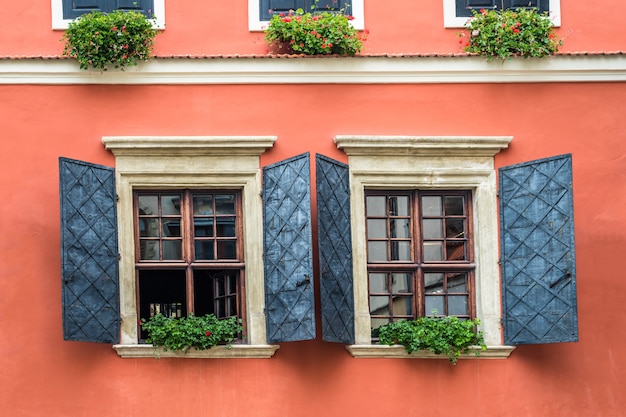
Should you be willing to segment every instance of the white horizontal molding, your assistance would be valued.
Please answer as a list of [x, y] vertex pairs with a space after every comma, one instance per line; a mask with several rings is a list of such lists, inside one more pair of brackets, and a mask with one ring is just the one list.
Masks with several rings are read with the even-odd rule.
[[234, 345], [230, 348], [223, 346], [217, 346], [204, 350], [191, 349], [185, 352], [179, 351], [164, 351], [162, 347], [155, 348], [150, 344], [131, 344], [125, 345], [120, 344], [113, 345], [113, 349], [117, 352], [120, 357], [125, 358], [179, 358], [208, 359], [212, 358], [216, 359], [231, 358], [271, 358], [279, 347], [279, 345]]
[[[348, 345], [346, 348], [354, 358], [387, 358], [430, 359], [449, 359], [445, 354], [436, 354], [430, 351], [420, 350], [408, 354], [404, 346], [398, 345], [389, 346], [385, 345]], [[466, 354], [461, 354], [460, 359], [503, 359], [509, 357], [512, 352], [515, 348], [514, 346], [487, 346], [487, 349], [483, 351], [478, 347], [470, 347], [470, 352]]]
[[388, 56], [272, 58], [268, 56], [248, 57], [161, 58], [154, 59], [123, 71], [114, 70], [102, 72], [80, 70], [76, 61], [71, 59], [43, 58], [0, 59], [0, 84], [169, 84], [362, 84], [481, 83], [591, 82], [605, 82], [626, 81], [626, 54], [608, 54], [604, 55], [561, 55], [540, 59], [529, 59], [517, 58], [503, 62], [496, 60], [488, 63], [483, 57], [471, 56], [426, 56], [392, 57]]

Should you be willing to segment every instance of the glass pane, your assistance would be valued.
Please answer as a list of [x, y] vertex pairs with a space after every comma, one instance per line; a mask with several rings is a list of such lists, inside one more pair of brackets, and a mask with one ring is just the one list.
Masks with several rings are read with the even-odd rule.
[[382, 273], [369, 273], [369, 293], [377, 293], [388, 292], [386, 274]]
[[446, 238], [452, 239], [457, 238], [465, 238], [464, 229], [464, 219], [456, 219], [446, 218]]
[[425, 312], [426, 316], [442, 315], [446, 315], [444, 304], [444, 296], [425, 296]]
[[180, 195], [162, 195], [161, 198], [161, 205], [162, 215], [180, 215]]
[[224, 277], [216, 277], [214, 283], [216, 296], [224, 296], [225, 294], [225, 281]]
[[383, 262], [387, 261], [387, 242], [369, 241], [368, 244], [368, 262]]
[[210, 240], [206, 241], [196, 240], [194, 245], [195, 249], [195, 259], [200, 260], [214, 260], [214, 241]]
[[180, 219], [163, 219], [162, 223], [162, 227], [163, 237], [181, 237], [180, 223]]
[[441, 197], [437, 196], [422, 196], [422, 212], [423, 216], [442, 216], [442, 204]]
[[405, 261], [411, 261], [410, 245], [410, 241], [391, 241], [391, 260], [396, 261], [394, 260]]
[[385, 219], [367, 219], [367, 232], [368, 238], [387, 238], [387, 229], [386, 227], [387, 223]]
[[141, 215], [158, 215], [158, 196], [151, 196], [143, 195], [138, 197], [139, 213]]
[[445, 210], [447, 216], [456, 215], [464, 215], [464, 196], [445, 196]]
[[194, 218], [194, 235], [197, 237], [214, 237], [213, 230], [213, 218]]
[[373, 318], [372, 317], [371, 322], [372, 329], [376, 329], [379, 327], [389, 323], [390, 321], [389, 319], [385, 318]]
[[409, 196], [389, 196], [389, 215], [394, 216], [409, 216]]
[[465, 260], [465, 245], [463, 242], [447, 241], [446, 244], [446, 252], [447, 260]]
[[424, 242], [423, 247], [424, 245], [424, 261], [443, 261], [443, 242]]
[[366, 199], [366, 209], [368, 217], [379, 216], [386, 216], [386, 210], [385, 205], [386, 197], [382, 196], [367, 196]]
[[235, 294], [237, 291], [237, 280], [235, 275], [228, 275], [224, 278], [226, 278], [227, 288], [227, 292], [230, 294]]
[[459, 274], [457, 275], [453, 275], [448, 277], [448, 293], [467, 293], [466, 274]]
[[410, 238], [410, 224], [409, 219], [390, 219], [390, 233], [392, 238]]
[[468, 315], [468, 303], [467, 296], [448, 296], [448, 315], [456, 315], [461, 316]]
[[159, 250], [158, 241], [148, 241], [141, 239], [140, 242], [140, 260], [159, 260]]
[[444, 273], [424, 273], [424, 281], [425, 293], [430, 294], [444, 294]]
[[235, 217], [224, 217], [216, 219], [217, 223], [217, 236], [222, 237], [236, 237], [235, 226]]
[[393, 312], [394, 316], [413, 316], [412, 301], [412, 297], [396, 297], [393, 301]]
[[139, 231], [140, 237], [159, 237], [159, 222], [157, 218], [139, 218]]
[[395, 273], [391, 275], [393, 280], [392, 288], [392, 292], [396, 294], [399, 293], [412, 293], [412, 281], [410, 273]]
[[216, 209], [216, 214], [235, 214], [235, 196], [231, 194], [227, 194], [223, 195], [215, 195]]
[[443, 223], [441, 219], [423, 219], [423, 234], [424, 239], [443, 238]]
[[194, 195], [193, 200], [193, 207], [194, 215], [213, 215], [213, 195]]
[[222, 240], [217, 242], [218, 254], [218, 259], [237, 259], [236, 248], [236, 241], [232, 240]]
[[370, 313], [374, 315], [389, 315], [389, 297], [385, 296], [370, 296]]
[[226, 299], [227, 305], [227, 309], [228, 315], [229, 317], [233, 316], [237, 316], [237, 306], [235, 297], [230, 297]]
[[162, 260], [178, 260], [182, 259], [182, 241], [178, 240], [168, 240], [162, 242], [163, 253]]

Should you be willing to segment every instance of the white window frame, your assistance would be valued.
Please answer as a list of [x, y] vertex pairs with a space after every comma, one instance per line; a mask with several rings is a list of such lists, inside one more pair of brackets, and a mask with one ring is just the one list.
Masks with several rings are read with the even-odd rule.
[[347, 347], [354, 357], [438, 357], [427, 352], [416, 352], [408, 355], [402, 346], [371, 345], [371, 322], [369, 307], [366, 236], [365, 191], [373, 189], [398, 190], [414, 189], [427, 190], [463, 189], [472, 191], [475, 262], [476, 302], [476, 315], [480, 320], [488, 350], [480, 354], [479, 358], [507, 357], [514, 348], [509, 346], [503, 346], [501, 323], [501, 293], [500, 289], [498, 227], [496, 188], [496, 172], [494, 168], [494, 155], [507, 147], [513, 138], [508, 136], [421, 137], [415, 136], [335, 136], [335, 144], [348, 155], [350, 190], [355, 317], [355, 344]]
[[[249, 31], [263, 31], [268, 28], [269, 21], [261, 21], [260, 16], [260, 5], [259, 0], [248, 0], [248, 21]], [[365, 27], [364, 22], [364, 0], [353, 0], [350, 4], [350, 11], [354, 19], [350, 22], [355, 29], [360, 30], [364, 30]]]
[[182, 136], [178, 137], [102, 137], [104, 147], [115, 155], [116, 189], [118, 197], [118, 241], [120, 257], [119, 270], [121, 328], [121, 342], [113, 347], [121, 357], [154, 357], [155, 353], [152, 345], [139, 344], [135, 280], [135, 249], [133, 205], [133, 190], [196, 188], [197, 189], [224, 188], [241, 190], [242, 196], [244, 255], [245, 260], [246, 344], [236, 344], [230, 349], [220, 346], [201, 351], [191, 349], [187, 352], [160, 352], [160, 357], [255, 357], [272, 357], [279, 345], [268, 345], [266, 341], [266, 325], [264, 311], [264, 281], [262, 213], [260, 155], [275, 144], [276, 136], [249, 136], [225, 137], [221, 136], [193, 137]]
[[[465, 23], [470, 19], [467, 17], [456, 17], [456, 0], [443, 0], [444, 22], [444, 28], [461, 28], [465, 27]], [[560, 0], [550, 0], [550, 6], [549, 15], [555, 28], [561, 26]]]
[[[52, 28], [54, 30], [63, 30], [68, 28], [70, 22], [74, 19], [63, 19], [63, 0], [51, 0]], [[165, 29], [165, 0], [154, 0], [154, 10], [152, 11], [155, 17], [155, 22], [154, 29]]]

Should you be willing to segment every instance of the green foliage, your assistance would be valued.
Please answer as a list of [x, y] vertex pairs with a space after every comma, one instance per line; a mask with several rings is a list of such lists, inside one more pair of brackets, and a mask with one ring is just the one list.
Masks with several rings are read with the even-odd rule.
[[64, 54], [78, 60], [81, 69], [89, 69], [90, 67], [104, 71], [111, 65], [122, 70], [126, 67], [136, 65], [141, 61], [145, 61], [150, 57], [153, 46], [153, 39], [157, 34], [157, 30], [153, 28], [153, 20], [146, 18], [142, 13], [131, 11], [116, 11], [111, 13], [95, 12], [83, 15], [71, 22], [62, 39], [65, 40]]
[[213, 314], [197, 317], [191, 314], [187, 317], [177, 318], [168, 318], [159, 313], [147, 320], [141, 318], [141, 326], [148, 334], [147, 343], [152, 343], [154, 347], [163, 346], [163, 351], [186, 351], [192, 348], [199, 350], [205, 350], [219, 344], [226, 344], [226, 348], [231, 348], [233, 341], [242, 330], [241, 319], [234, 317], [220, 320]]
[[272, 16], [269, 26], [265, 32], [265, 39], [271, 47], [275, 47], [278, 53], [286, 53], [291, 52], [309, 55], [335, 54], [353, 56], [361, 51], [366, 34], [360, 34], [349, 22], [354, 18], [343, 11], [305, 12], [300, 8], [295, 11], [291, 11], [286, 15], [282, 13]]
[[[400, 344], [404, 346], [408, 354], [418, 350], [429, 350], [434, 353], [447, 355], [451, 363], [455, 364], [462, 353], [468, 353], [471, 346], [480, 346], [482, 350], [486, 350], [482, 332], [476, 330], [480, 323], [480, 319], [468, 320], [460, 320], [452, 315], [444, 317], [420, 317], [414, 320], [402, 320], [384, 325], [378, 328], [379, 343], [386, 345]], [[479, 355], [478, 349], [475, 355]]]
[[[553, 33], [553, 25], [547, 13], [539, 13], [535, 8], [521, 9], [513, 10], [493, 10], [487, 11], [482, 8], [479, 12], [473, 10], [473, 17], [467, 22], [466, 27], [469, 32], [469, 40], [464, 49], [468, 52], [486, 56], [489, 61], [494, 58], [509, 59], [513, 56], [532, 57], [545, 57], [556, 53], [563, 42]], [[463, 32], [460, 36], [466, 36]]]

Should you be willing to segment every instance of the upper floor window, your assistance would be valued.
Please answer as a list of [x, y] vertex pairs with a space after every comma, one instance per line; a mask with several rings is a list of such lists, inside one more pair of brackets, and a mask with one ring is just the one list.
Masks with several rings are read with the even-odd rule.
[[161, 29], [165, 27], [164, 4], [164, 0], [51, 0], [52, 16], [52, 29], [67, 29], [70, 21], [84, 14], [95, 11], [110, 12], [117, 10], [121, 10], [138, 11], [150, 17], [154, 16], [156, 20], [156, 27]]
[[468, 18], [472, 16], [472, 10], [488, 9], [505, 9], [528, 8], [536, 8], [541, 12], [548, 12], [554, 25], [560, 27], [560, 0], [444, 0], [444, 27], [463, 27]]
[[276, 0], [248, 0], [249, 31], [261, 31], [266, 28], [272, 15], [278, 13], [287, 13], [291, 10], [296, 10], [300, 8], [306, 11], [310, 11], [313, 6], [319, 11], [330, 10], [339, 10], [344, 9], [346, 14], [350, 14], [355, 18], [350, 22], [355, 28], [360, 30], [364, 29], [364, 23], [363, 0], [356, 0], [352, 1], [348, 0]]

